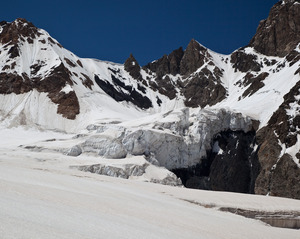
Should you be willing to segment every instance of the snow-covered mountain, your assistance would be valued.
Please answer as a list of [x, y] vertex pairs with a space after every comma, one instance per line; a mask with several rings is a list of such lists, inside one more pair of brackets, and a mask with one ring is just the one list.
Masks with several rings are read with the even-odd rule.
[[[300, 140], [299, 112], [300, 104], [300, 2], [295, 0], [280, 1], [272, 7], [268, 19], [260, 22], [257, 32], [248, 45], [235, 51], [229, 55], [222, 55], [208, 49], [193, 39], [184, 50], [180, 48], [167, 55], [142, 67], [138, 63], [132, 54], [123, 65], [91, 59], [80, 58], [64, 48], [44, 30], [36, 28], [33, 24], [21, 18], [10, 23], [0, 22], [0, 126], [5, 129], [18, 126], [75, 133], [76, 137], [70, 140], [41, 142], [24, 146], [31, 150], [46, 150], [59, 151], [71, 156], [86, 155], [96, 155], [100, 158], [124, 159], [130, 157], [146, 157], [147, 167], [141, 169], [143, 173], [149, 165], [163, 166], [180, 177], [184, 185], [188, 187], [300, 198]], [[125, 175], [133, 175], [133, 169], [128, 166], [121, 170], [114, 165], [107, 170], [102, 170], [106, 162], [96, 170], [86, 166], [80, 169], [116, 176]], [[172, 175], [170, 185], [178, 181]]]

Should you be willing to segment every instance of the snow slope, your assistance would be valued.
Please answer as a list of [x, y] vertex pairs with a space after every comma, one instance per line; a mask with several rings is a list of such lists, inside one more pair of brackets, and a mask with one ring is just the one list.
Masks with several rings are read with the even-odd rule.
[[[288, 199], [232, 193], [201, 191], [109, 177], [83, 172], [69, 168], [70, 165], [79, 165], [99, 161], [99, 158], [71, 158], [58, 153], [40, 152], [30, 152], [21, 148], [16, 148], [17, 142], [13, 140], [13, 136], [8, 136], [6, 142], [2, 139], [0, 147], [0, 234], [2, 239], [15, 238], [117, 238], [231, 238], [299, 238], [299, 231], [287, 229], [271, 227], [259, 221], [246, 218], [226, 212], [217, 211], [217, 207], [230, 207], [272, 212], [279, 211], [300, 211], [300, 201]], [[29, 130], [25, 132], [29, 137], [23, 137], [19, 128], [20, 141], [28, 143], [35, 141], [32, 136], [36, 133]], [[39, 134], [41, 138], [64, 137], [64, 135], [51, 135]], [[213, 204], [215, 208], [208, 207]], [[204, 207], [199, 205], [209, 205]]]
[[[240, 112], [253, 118], [260, 121], [260, 128], [265, 127], [269, 119], [283, 102], [283, 98], [299, 80], [299, 76], [295, 73], [299, 67], [297, 63], [289, 67], [286, 57], [282, 57], [266, 56], [258, 52], [250, 46], [245, 48], [239, 49], [235, 52], [241, 52], [255, 57], [255, 61], [262, 66], [259, 71], [250, 71], [243, 72], [236, 69], [231, 61], [231, 55], [223, 55], [210, 50], [208, 50], [210, 55], [213, 57], [214, 62], [219, 68], [223, 70], [222, 84], [226, 88], [228, 95], [224, 100], [213, 106], [213, 108], [226, 108], [236, 112]], [[243, 97], [242, 95], [249, 86], [244, 86], [245, 76], [250, 72], [254, 77], [264, 73], [268, 73], [268, 76], [263, 81], [264, 85], [256, 92], [249, 96]], [[266, 64], [266, 60], [277, 63], [271, 64]]]
[[[193, 44], [201, 49], [197, 54], [205, 59], [203, 64], [194, 72], [190, 76], [166, 74], [161, 79], [170, 78], [170, 84], [175, 87], [176, 97], [172, 99], [153, 88], [153, 84], [157, 84], [158, 89], [167, 87], [157, 77], [158, 73], [140, 68], [141, 79], [135, 79], [131, 74], [125, 70], [124, 65], [101, 61], [94, 59], [82, 59], [64, 48], [44, 30], [36, 28], [24, 19], [18, 19], [10, 24], [11, 28], [16, 25], [18, 37], [16, 42], [19, 55], [12, 57], [9, 43], [0, 45], [0, 67], [5, 74], [12, 74], [24, 77], [24, 73], [30, 79], [38, 79], [42, 81], [54, 72], [62, 64], [70, 74], [70, 81], [65, 83], [60, 92], [67, 94], [74, 91], [79, 101], [80, 111], [74, 120], [67, 119], [57, 112], [57, 105], [50, 100], [47, 93], [34, 90], [21, 94], [0, 94], [1, 99], [0, 110], [0, 123], [6, 127], [13, 127], [21, 124], [36, 127], [69, 132], [78, 132], [90, 124], [108, 121], [124, 121], [146, 116], [150, 114], [170, 111], [184, 106], [185, 97], [183, 92], [185, 87], [181, 88], [179, 82], [185, 84], [194, 77], [203, 72], [205, 77], [208, 71], [214, 74], [216, 68], [221, 70], [220, 82], [227, 92], [225, 99], [212, 106], [216, 108], [227, 108], [233, 111], [240, 112], [261, 122], [260, 128], [266, 125], [269, 119], [283, 101], [283, 97], [299, 81], [299, 77], [296, 73], [299, 64], [288, 65], [287, 57], [272, 57], [263, 55], [257, 52], [251, 47], [237, 50], [236, 52], [244, 54], [248, 57], [254, 57], [255, 61], [253, 64], [257, 64], [261, 66], [259, 70], [251, 70], [243, 71], [237, 70], [232, 61], [232, 55], [221, 55], [210, 50], [193, 40]], [[139, 95], [148, 99], [153, 106], [147, 109], [143, 109], [128, 100], [116, 100], [115, 92], [132, 96], [132, 92], [127, 89], [133, 89]], [[247, 96], [242, 95], [250, 86], [245, 83], [248, 72], [253, 78], [263, 73], [269, 74], [263, 81], [263, 86], [252, 94]], [[34, 29], [37, 35], [33, 38], [22, 34], [23, 29]], [[114, 92], [105, 91], [97, 82], [96, 77], [108, 86], [113, 87]], [[299, 51], [299, 46], [294, 50]], [[140, 97], [137, 101], [141, 101]]]

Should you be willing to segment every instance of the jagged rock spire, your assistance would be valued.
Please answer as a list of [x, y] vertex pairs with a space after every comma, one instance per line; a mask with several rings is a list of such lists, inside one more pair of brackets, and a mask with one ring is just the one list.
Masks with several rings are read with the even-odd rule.
[[146, 65], [145, 68], [147, 68], [156, 73], [158, 75], [157, 76], [161, 77], [167, 74], [171, 74], [173, 75], [180, 74], [180, 63], [184, 53], [182, 47], [180, 47], [172, 52], [168, 55], [165, 55], [161, 58], [157, 60]]
[[206, 51], [207, 53], [207, 49], [205, 48], [196, 41], [193, 38], [188, 45], [185, 51], [180, 64], [180, 71], [182, 75], [190, 74], [191, 73], [195, 71], [204, 64], [205, 56]]
[[140, 70], [140, 66], [139, 64], [132, 54], [132, 52], [129, 57], [125, 62], [124, 65], [124, 69], [135, 79], [137, 79], [141, 77]]

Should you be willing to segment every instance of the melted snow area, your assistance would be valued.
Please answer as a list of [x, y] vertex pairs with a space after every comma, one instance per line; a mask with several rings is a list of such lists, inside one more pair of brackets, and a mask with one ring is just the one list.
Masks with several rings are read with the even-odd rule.
[[[75, 136], [47, 131], [43, 132], [15, 128], [15, 129], [1, 129], [0, 152], [0, 234], [2, 239], [15, 238], [90, 238], [226, 238], [299, 238], [299, 232], [294, 230], [271, 227], [258, 220], [248, 219], [231, 213], [218, 211], [218, 207], [230, 207], [271, 212], [282, 211], [300, 211], [300, 201], [294, 200], [253, 195], [193, 190], [177, 187], [166, 186], [159, 184], [147, 183], [146, 176], [130, 180], [110, 177], [79, 171], [71, 166], [100, 163], [102, 159], [98, 157], [88, 156], [74, 158], [55, 152], [47, 151], [33, 152], [17, 146], [21, 144], [34, 144], [41, 141], [66, 140]], [[165, 172], [152, 168], [148, 173], [148, 177], [156, 174], [162, 176]], [[139, 163], [144, 163], [142, 158], [138, 158]], [[128, 164], [133, 159], [127, 158]]]

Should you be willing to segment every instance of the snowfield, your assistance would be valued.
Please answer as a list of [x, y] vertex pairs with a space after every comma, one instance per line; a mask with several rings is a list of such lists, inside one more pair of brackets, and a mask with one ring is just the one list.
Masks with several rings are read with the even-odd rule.
[[103, 159], [96, 157], [70, 157], [57, 152], [33, 152], [17, 146], [21, 144], [31, 144], [39, 141], [56, 138], [69, 138], [73, 135], [45, 131], [41, 132], [19, 128], [1, 129], [0, 152], [0, 231], [1, 239], [20, 238], [73, 238], [181, 238], [273, 238], [299, 238], [300, 230], [295, 230], [271, 227], [258, 220], [250, 219], [227, 212], [220, 212], [218, 208], [227, 207], [269, 212], [300, 211], [300, 201], [288, 199], [263, 196], [232, 193], [193, 190], [180, 187], [174, 187], [146, 182], [140, 178], [128, 180], [89, 173], [70, 168], [75, 165], [86, 165], [98, 163]]

